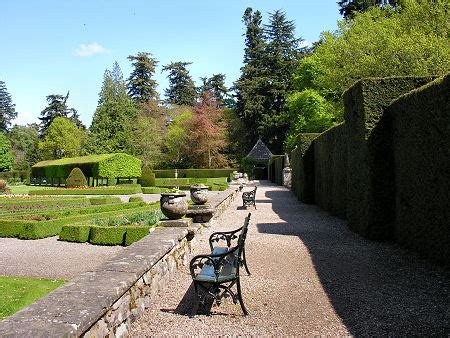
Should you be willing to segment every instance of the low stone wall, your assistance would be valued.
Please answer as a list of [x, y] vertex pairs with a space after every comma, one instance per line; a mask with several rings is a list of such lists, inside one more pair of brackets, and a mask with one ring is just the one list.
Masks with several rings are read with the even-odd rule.
[[[162, 290], [179, 267], [188, 264], [191, 250], [191, 239], [202, 227], [198, 224], [188, 228], [159, 228], [143, 239], [124, 249], [121, 253], [105, 262], [99, 268], [81, 274], [46, 296], [27, 307], [0, 322], [0, 336], [17, 337], [85, 337], [126, 336], [131, 322], [142, 314], [146, 307], [150, 306], [152, 297]], [[213, 197], [211, 204], [216, 207], [216, 219], [238, 195], [238, 188], [233, 187]]]

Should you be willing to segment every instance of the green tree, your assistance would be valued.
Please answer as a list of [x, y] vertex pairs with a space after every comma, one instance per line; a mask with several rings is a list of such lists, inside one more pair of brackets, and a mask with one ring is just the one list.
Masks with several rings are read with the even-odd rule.
[[162, 138], [156, 119], [152, 117], [149, 117], [143, 114], [139, 114], [136, 120], [132, 122], [131, 128], [132, 130], [132, 137], [133, 141], [130, 147], [130, 153], [135, 156], [141, 159], [143, 167], [154, 168], [160, 163], [162, 156], [161, 148], [162, 144]]
[[225, 85], [225, 78], [226, 78], [225, 74], [220, 73], [218, 74], [214, 74], [209, 78], [205, 77], [201, 77], [202, 85], [199, 90], [201, 96], [206, 91], [210, 91], [214, 99], [219, 102], [220, 107], [224, 107], [227, 99], [230, 97], [229, 93], [229, 89]]
[[12, 100], [11, 95], [8, 93], [5, 82], [0, 81], [0, 132], [6, 132], [11, 123], [11, 121], [17, 117], [17, 113], [15, 109], [15, 105]]
[[234, 85], [237, 100], [236, 107], [237, 112], [246, 127], [246, 135], [242, 135], [241, 138], [245, 137], [243, 147], [249, 150], [260, 136], [262, 131], [260, 127], [262, 118], [261, 113], [265, 110], [268, 85], [268, 76], [265, 64], [265, 53], [266, 45], [263, 32], [262, 23], [262, 14], [258, 11], [253, 12], [253, 8], [247, 8], [244, 13], [243, 18], [243, 22], [246, 27], [244, 57], [243, 61], [244, 65], [241, 69], [241, 75]]
[[174, 168], [187, 168], [191, 166], [190, 158], [187, 155], [186, 146], [189, 142], [188, 133], [188, 123], [192, 117], [192, 111], [187, 109], [184, 112], [174, 118], [173, 122], [169, 126], [165, 137], [164, 144], [166, 157], [165, 162], [167, 166]]
[[195, 85], [186, 67], [193, 63], [189, 62], [172, 62], [162, 68], [162, 71], [168, 72], [169, 88], [165, 89], [165, 94], [167, 98], [168, 103], [180, 105], [193, 106], [197, 95]]
[[289, 152], [294, 148], [298, 134], [301, 133], [319, 133], [324, 131], [334, 124], [335, 117], [333, 113], [333, 106], [319, 93], [312, 89], [305, 89], [302, 91], [291, 94], [288, 98], [288, 112], [283, 116], [289, 123], [289, 128], [285, 140], [285, 151]]
[[295, 37], [295, 25], [293, 21], [288, 20], [285, 13], [281, 9], [270, 14], [269, 23], [264, 29], [264, 33], [267, 41], [266, 48], [266, 66], [268, 70], [269, 84], [265, 102], [266, 103], [260, 127], [263, 140], [274, 153], [281, 153], [283, 145], [283, 141], [287, 128], [287, 124], [281, 117], [287, 110], [286, 103], [288, 94], [292, 93], [293, 87], [292, 75], [295, 71], [299, 58], [299, 43], [303, 40]]
[[71, 157], [80, 155], [85, 137], [85, 132], [77, 126], [74, 122], [67, 118], [61, 117], [55, 117], [49, 127], [46, 135], [42, 141], [40, 141], [38, 146], [43, 159], [56, 159], [64, 157]]
[[11, 144], [9, 140], [5, 134], [4, 133], [0, 133], [0, 171], [8, 171], [12, 170], [13, 164], [13, 156], [11, 148]]
[[81, 121], [79, 121], [79, 117], [77, 111], [73, 108], [68, 108], [67, 103], [69, 96], [69, 92], [67, 92], [66, 96], [56, 94], [48, 95], [46, 98], [48, 106], [41, 112], [41, 118], [40, 116], [41, 123], [40, 132], [43, 137], [46, 134], [48, 129], [54, 118], [59, 117], [66, 117], [74, 120], [75, 123], [82, 125]]
[[36, 124], [30, 124], [25, 126], [19, 125], [14, 125], [11, 129], [9, 133], [9, 137], [11, 144], [14, 156], [14, 164], [13, 166], [14, 170], [27, 170], [31, 166], [40, 160], [38, 150], [39, 131], [39, 126]]
[[132, 62], [133, 70], [128, 80], [128, 95], [137, 102], [144, 103], [152, 99], [158, 100], [159, 96], [156, 90], [157, 85], [156, 81], [152, 78], [155, 72], [155, 68], [158, 63], [155, 58], [151, 58], [152, 54], [147, 52], [140, 52], [135, 56], [131, 55], [127, 58]]
[[352, 21], [339, 21], [339, 28], [335, 33], [325, 32], [322, 37], [323, 42], [317, 46], [313, 55], [301, 61], [317, 64], [320, 70], [314, 81], [315, 85], [335, 93], [336, 98], [358, 79], [368, 77], [409, 76], [425, 76], [445, 74], [450, 68], [450, 46], [448, 42], [449, 31], [448, 26], [448, 2], [440, 1], [431, 2], [427, 0], [403, 0], [400, 10], [382, 9], [374, 7], [362, 13], [357, 13]]
[[353, 18], [356, 13], [359, 12], [365, 11], [375, 6], [384, 6], [388, 5], [394, 8], [398, 5], [400, 1], [396, 0], [341, 0], [336, 3], [340, 6], [339, 13], [345, 17], [343, 18]]
[[131, 121], [135, 120], [137, 116], [137, 109], [131, 98], [127, 95], [125, 82], [119, 66], [116, 61], [111, 72], [108, 68], [104, 74], [103, 84], [99, 97], [99, 104], [94, 114], [92, 123], [90, 129], [86, 149], [87, 153], [129, 152], [130, 148], [130, 143], [133, 142], [132, 135]]

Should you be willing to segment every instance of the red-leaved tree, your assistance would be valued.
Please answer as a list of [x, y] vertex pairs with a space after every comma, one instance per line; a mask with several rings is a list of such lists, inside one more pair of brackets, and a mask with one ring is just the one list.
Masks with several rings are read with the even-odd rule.
[[224, 121], [223, 110], [219, 107], [219, 103], [209, 91], [205, 91], [199, 101], [194, 108], [192, 119], [188, 121], [189, 144], [186, 145], [194, 166], [200, 168], [220, 168], [228, 165], [228, 161], [225, 155], [222, 153], [227, 145], [226, 130], [226, 122]]

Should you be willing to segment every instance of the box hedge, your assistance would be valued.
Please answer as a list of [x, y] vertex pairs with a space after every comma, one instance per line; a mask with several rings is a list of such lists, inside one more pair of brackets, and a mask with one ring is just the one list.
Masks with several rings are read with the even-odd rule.
[[63, 226], [59, 235], [59, 239], [63, 241], [82, 243], [86, 243], [89, 239], [90, 231], [91, 226], [77, 225], [66, 225], [64, 226]]
[[[119, 197], [111, 196], [107, 196], [105, 197], [99, 197], [89, 198], [90, 204], [93, 205], [101, 205], [110, 204], [121, 203], [121, 198]], [[141, 201], [133, 201], [136, 202], [143, 202], [143, 200]]]
[[383, 138], [377, 142], [368, 141], [379, 122], [386, 107], [395, 99], [401, 95], [421, 86], [432, 80], [428, 77], [419, 78], [415, 77], [393, 77], [391, 78], [373, 78], [360, 80], [344, 93], [345, 117], [345, 123], [347, 130], [348, 167], [347, 174], [347, 217], [350, 229], [368, 238], [378, 240], [386, 240], [392, 237], [390, 231], [386, 227], [386, 223], [389, 219], [390, 190], [383, 191], [385, 184], [380, 185], [376, 184], [380, 181], [385, 164], [377, 159], [383, 158], [382, 152], [385, 147], [383, 146], [387, 140]]
[[92, 226], [90, 230], [90, 234], [89, 241], [91, 244], [98, 245], [123, 245], [125, 238], [126, 228], [122, 226]]
[[[315, 199], [315, 182], [314, 159], [314, 148], [312, 144], [307, 147], [296, 147], [291, 153], [290, 163], [292, 170], [292, 189], [299, 200], [305, 203], [314, 203]], [[314, 140], [308, 139], [312, 142]]]
[[[228, 168], [230, 169], [177, 169], [178, 178], [206, 178], [225, 177], [229, 177], [232, 172], [238, 169]], [[175, 178], [175, 169], [169, 169], [167, 170], [155, 170], [153, 171], [157, 179], [158, 178]]]
[[62, 188], [54, 189], [50, 189], [34, 190], [29, 192], [30, 195], [124, 195], [140, 193], [142, 192], [141, 185], [119, 185], [112, 187], [100, 187], [94, 188], [76, 189]]
[[144, 187], [148, 187], [155, 186], [155, 174], [152, 170], [148, 168], [143, 168], [142, 171], [141, 178], [140, 176], [139, 183]]
[[282, 185], [283, 177], [283, 170], [285, 163], [285, 156], [283, 155], [273, 155], [268, 162], [268, 178], [270, 181], [279, 185]]
[[111, 153], [109, 154], [91, 155], [87, 156], [67, 158], [56, 160], [41, 161], [32, 166], [32, 177], [52, 179], [50, 178], [67, 178], [74, 167], [80, 168], [86, 177], [103, 178], [136, 178], [141, 176], [141, 161], [133, 156], [123, 153]]
[[142, 190], [143, 193], [146, 194], [159, 194], [168, 190], [167, 188], [153, 187], [143, 187]]
[[139, 202], [144, 202], [144, 200], [142, 196], [130, 196], [128, 202], [132, 203]]
[[123, 245], [128, 246], [135, 242], [139, 241], [140, 240], [149, 234], [150, 227], [146, 226], [126, 226], [125, 229], [126, 227], [125, 239]]

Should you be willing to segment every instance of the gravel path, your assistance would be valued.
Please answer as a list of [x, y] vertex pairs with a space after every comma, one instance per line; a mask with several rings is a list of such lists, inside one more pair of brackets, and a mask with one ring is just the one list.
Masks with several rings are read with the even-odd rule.
[[89, 271], [108, 258], [123, 250], [123, 247], [117, 246], [110, 247], [106, 246], [97, 246], [86, 243], [74, 243], [59, 241], [57, 236], [35, 240], [23, 240], [12, 238], [0, 238], [0, 276], [21, 276], [38, 277], [60, 279], [69, 279], [85, 271]]
[[154, 299], [154, 304], [132, 325], [131, 336], [168, 335], [357, 335], [371, 336], [449, 335], [450, 274], [393, 245], [366, 241], [348, 230], [342, 220], [332, 217], [315, 206], [302, 204], [285, 188], [264, 183], [259, 186], [257, 193], [257, 210], [243, 210], [239, 207], [241, 200], [237, 199], [212, 227], [203, 232], [194, 246], [195, 253], [208, 252], [207, 239], [211, 232], [234, 229], [242, 225], [245, 215], [251, 211], [252, 219], [246, 244], [247, 259], [252, 275], [242, 277], [243, 299], [252, 316], [243, 317], [240, 308], [227, 300], [219, 307], [212, 307], [212, 316], [199, 315], [192, 319], [187, 316], [191, 308], [193, 295], [190, 275], [187, 268], [178, 273], [164, 292]]

